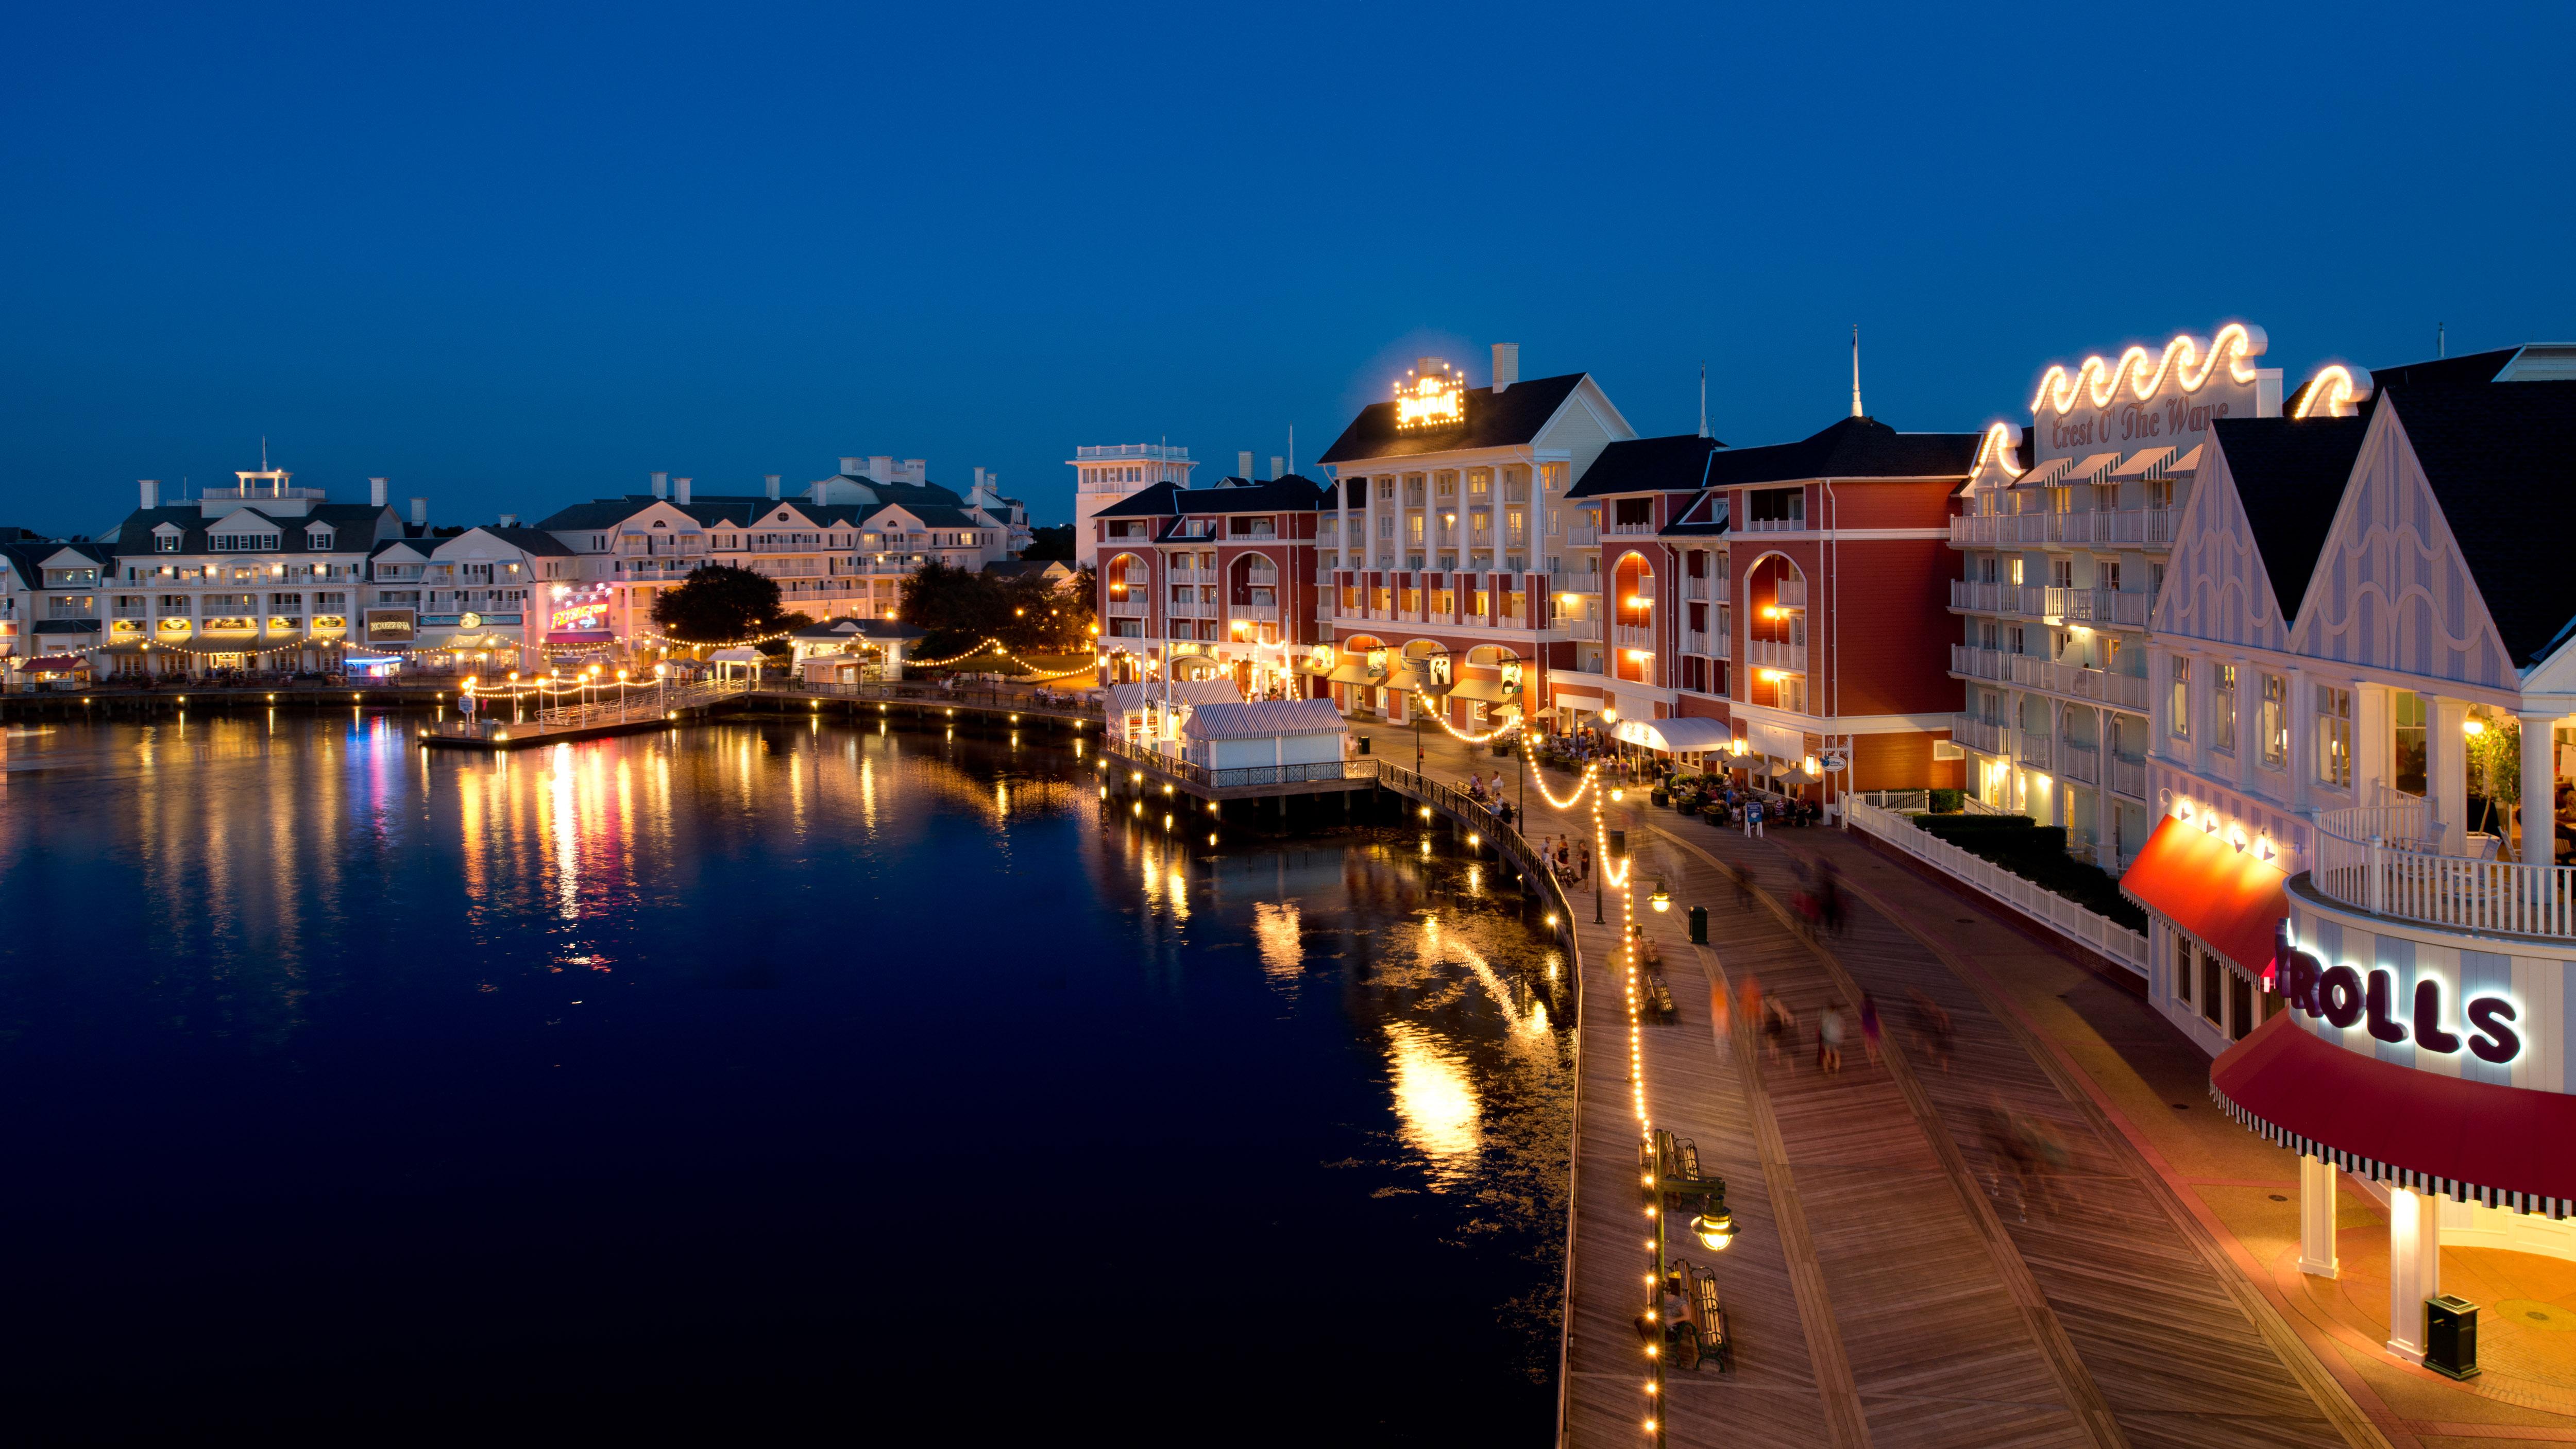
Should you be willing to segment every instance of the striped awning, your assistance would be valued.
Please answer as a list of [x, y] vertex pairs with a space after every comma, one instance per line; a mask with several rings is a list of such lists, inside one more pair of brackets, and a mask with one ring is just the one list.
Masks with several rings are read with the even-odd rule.
[[2087, 456], [2069, 470], [2067, 481], [2078, 479], [2099, 479], [2120, 459], [2117, 451], [2107, 451]]
[[2411, 1068], [2351, 1051], [2302, 1028], [2294, 1011], [2281, 1011], [2217, 1059], [2211, 1070], [2210, 1095], [2238, 1123], [2275, 1143], [2377, 1181], [2492, 1207], [2561, 1219], [2576, 1215], [2576, 1156], [2564, 1149], [2576, 1136], [2576, 1095], [2477, 1082]]
[[2173, 477], [2194, 472], [2200, 466], [2206, 444], [2194, 446], [2191, 450], [2162, 468], [2160, 476]]
[[2167, 459], [2173, 456], [2176, 450], [2171, 446], [2160, 446], [2143, 450], [2119, 464], [2112, 472], [2112, 478], [2143, 478], [2162, 476], [2155, 470]]

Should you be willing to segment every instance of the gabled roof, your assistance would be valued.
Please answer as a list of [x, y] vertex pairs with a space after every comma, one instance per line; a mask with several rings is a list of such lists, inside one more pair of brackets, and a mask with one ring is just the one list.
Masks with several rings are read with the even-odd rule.
[[1696, 491], [1706, 485], [1712, 454], [1723, 451], [1724, 443], [1692, 434], [1611, 442], [1605, 447], [1567, 497], [1581, 497], [1620, 493]]
[[1172, 481], [1153, 484], [1096, 513], [1093, 517], [1171, 517], [1185, 515], [1259, 514], [1312, 511], [1330, 507], [1330, 492], [1302, 475], [1290, 474], [1278, 479], [1256, 482], [1231, 477], [1212, 487], [1184, 488]]
[[2514, 664], [2527, 665], [2550, 653], [2576, 622], [2576, 569], [2567, 566], [2567, 541], [2576, 537], [2576, 382], [2505, 382], [2486, 387], [2383, 385], [2377, 396], [2394, 409]]
[[2245, 517], [2284, 619], [2296, 619], [2334, 521], [2377, 400], [2375, 396], [2350, 418], [2223, 418], [2213, 421], [2213, 436], [2224, 455]]
[[878, 641], [908, 641], [927, 637], [927, 631], [891, 620], [867, 619], [843, 616], [823, 620], [796, 630], [791, 638], [812, 641], [866, 639]]
[[[380, 525], [397, 517], [389, 507], [366, 504], [317, 504], [306, 514], [275, 517], [251, 505], [209, 518], [195, 502], [131, 512], [116, 528], [115, 552], [126, 557], [157, 553], [151, 540], [167, 526], [181, 535], [177, 554], [198, 554], [210, 552], [209, 535], [275, 531], [279, 536], [278, 553], [357, 552], [373, 548]], [[309, 546], [316, 524], [328, 526], [333, 537], [319, 549]]]
[[1391, 401], [1367, 405], [1317, 461], [1322, 464], [1530, 444], [1587, 375], [1577, 373], [1515, 382], [1498, 396], [1490, 387], [1467, 390], [1464, 423], [1449, 429], [1398, 430], [1395, 403]]
[[552, 534], [538, 528], [521, 526], [484, 526], [468, 532], [480, 532], [533, 556], [544, 557], [573, 557], [577, 554]]
[[45, 562], [65, 550], [88, 561], [90, 566], [104, 569], [112, 565], [109, 550], [103, 546], [47, 540], [31, 540], [0, 545], [0, 555], [32, 587], [41, 587]]

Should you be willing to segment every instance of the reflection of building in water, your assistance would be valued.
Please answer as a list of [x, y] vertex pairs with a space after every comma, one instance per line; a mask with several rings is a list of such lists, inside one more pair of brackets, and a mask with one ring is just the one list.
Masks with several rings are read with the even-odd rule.
[[1302, 971], [1304, 954], [1301, 939], [1301, 919], [1298, 905], [1292, 901], [1280, 903], [1259, 902], [1254, 905], [1254, 934], [1265, 973], [1275, 985], [1285, 988], [1293, 987]]

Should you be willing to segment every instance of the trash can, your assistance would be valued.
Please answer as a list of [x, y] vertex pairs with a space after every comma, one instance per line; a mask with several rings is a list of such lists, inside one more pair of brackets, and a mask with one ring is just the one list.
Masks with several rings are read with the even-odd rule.
[[1688, 914], [1689, 938], [1693, 944], [1705, 945], [1708, 940], [1706, 908], [1699, 906], [1692, 906]]
[[1608, 854], [1612, 859], [1623, 858], [1627, 855], [1626, 834], [1624, 830], [1609, 830]]
[[2479, 1374], [2476, 1350], [2477, 1306], [2463, 1298], [2446, 1294], [2425, 1300], [2425, 1367], [2461, 1381]]
[[1364, 735], [1356, 736], [1357, 753], [1361, 755], [1371, 755], [1371, 737]]

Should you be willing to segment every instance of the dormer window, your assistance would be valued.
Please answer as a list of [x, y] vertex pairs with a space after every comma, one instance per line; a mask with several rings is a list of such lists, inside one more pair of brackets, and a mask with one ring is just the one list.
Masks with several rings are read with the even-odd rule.
[[177, 533], [162, 533], [155, 536], [155, 550], [163, 553], [178, 553], [181, 539]]
[[326, 527], [317, 527], [308, 530], [306, 537], [306, 545], [309, 550], [327, 551], [332, 547], [334, 540], [334, 530]]

